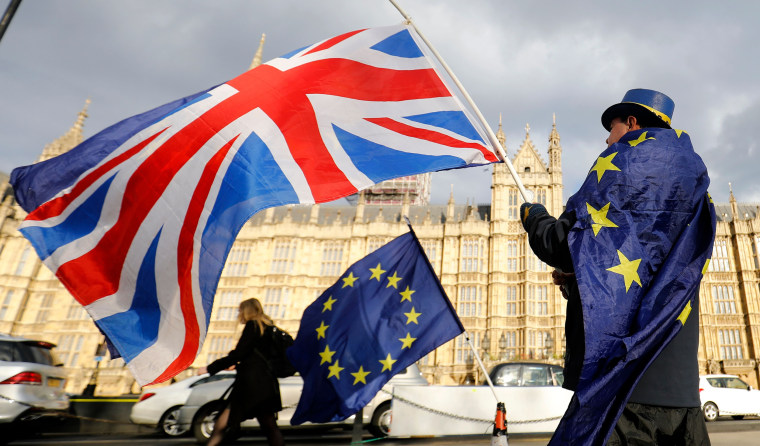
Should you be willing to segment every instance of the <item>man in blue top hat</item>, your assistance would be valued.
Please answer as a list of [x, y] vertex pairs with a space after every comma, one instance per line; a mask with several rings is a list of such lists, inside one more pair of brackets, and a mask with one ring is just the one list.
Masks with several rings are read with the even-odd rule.
[[540, 203], [524, 203], [521, 207], [521, 219], [532, 249], [539, 258], [556, 269], [552, 276], [567, 300], [566, 327], [565, 388], [576, 391], [566, 412], [549, 444], [627, 445], [632, 444], [710, 445], [698, 394], [699, 286], [711, 254], [715, 233], [715, 212], [707, 190], [710, 182], [705, 165], [693, 149], [687, 132], [670, 128], [675, 103], [667, 96], [654, 90], [636, 89], [628, 91], [621, 102], [610, 107], [602, 114], [602, 124], [609, 133], [607, 147], [596, 160], [581, 188], [568, 200], [565, 213], [554, 219]]

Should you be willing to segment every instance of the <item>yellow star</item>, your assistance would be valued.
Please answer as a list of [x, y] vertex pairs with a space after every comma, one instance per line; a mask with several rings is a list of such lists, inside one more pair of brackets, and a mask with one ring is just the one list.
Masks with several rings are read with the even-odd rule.
[[344, 277], [342, 280], [344, 281], [342, 288], [346, 288], [344, 287], [349, 286], [353, 287], [354, 282], [359, 279], [357, 278], [359, 277], [354, 277], [352, 272], [350, 272], [348, 277]]
[[412, 322], [413, 322], [418, 325], [418, 316], [422, 315], [421, 314], [421, 313], [416, 312], [414, 307], [413, 306], [411, 312], [403, 314], [407, 316], [407, 318], [408, 318], [406, 323], [407, 325]]
[[325, 362], [330, 363], [332, 360], [332, 356], [337, 352], [333, 351], [329, 351], [329, 345], [326, 345], [325, 349], [324, 351], [319, 353], [321, 360], [320, 365], [324, 364]]
[[707, 272], [709, 265], [711, 259], [710, 258], [706, 259], [706, 260], [701, 273], [703, 276]]
[[643, 142], [646, 140], [653, 140], [656, 138], [652, 137], [646, 137], [647, 131], [645, 131], [635, 140], [628, 141], [629, 145], [633, 147], [634, 147]]
[[410, 290], [409, 286], [407, 286], [405, 291], [400, 292], [402, 298], [400, 302], [404, 302], [402, 301], [407, 300], [410, 302], [412, 301], [411, 299], [411, 295], [415, 292], [414, 290]]
[[686, 305], [680, 314], [677, 319], [684, 325], [692, 309], [691, 302], [692, 301], [688, 301]]
[[397, 282], [403, 278], [397, 276], [397, 272], [393, 272], [393, 276], [387, 277], [387, 278], [389, 282], [386, 288], [389, 287], [393, 286], [394, 288], [398, 289]]
[[318, 339], [323, 338], [325, 338], [325, 334], [326, 330], [329, 326], [330, 325], [325, 325], [324, 321], [321, 321], [321, 323], [320, 327], [316, 328], [316, 331], [318, 335]]
[[392, 366], [397, 360], [392, 359], [390, 353], [389, 353], [386, 358], [385, 360], [380, 360], [379, 362], [384, 365], [381, 371], [382, 372], [386, 370], [392, 370]]
[[379, 283], [381, 280], [381, 275], [387, 271], [381, 269], [381, 265], [379, 262], [378, 264], [375, 268], [371, 268], [369, 269], [372, 273], [372, 274], [369, 280], [376, 279]]
[[714, 204], [713, 200], [710, 194], [709, 195], [709, 191], [707, 194], [709, 201], [709, 202]]
[[335, 376], [339, 381], [340, 377], [340, 372], [345, 369], [344, 368], [339, 366], [339, 362], [340, 361], [336, 360], [335, 363], [328, 367], [329, 371], [330, 371], [327, 377], [328, 378]]
[[327, 301], [324, 302], [322, 312], [324, 312], [328, 310], [332, 311], [332, 304], [336, 302], [337, 300], [332, 298], [332, 296], [330, 296]]
[[616, 156], [618, 152], [615, 152], [606, 157], [599, 157], [595, 165], [590, 171], [596, 171], [597, 177], [599, 183], [603, 175], [607, 170], [616, 171], [620, 171], [620, 169], [612, 163], [612, 159]]
[[616, 228], [618, 226], [607, 218], [607, 214], [609, 210], [610, 204], [609, 201], [605, 206], [598, 210], [594, 208], [588, 203], [586, 203], [587, 210], [593, 221], [592, 227], [595, 237], [599, 232], [602, 227]]
[[688, 133], [682, 130], [676, 129], [674, 129], [677, 134], [677, 137], [680, 138], [683, 133], [687, 133], [688, 135]]
[[417, 338], [412, 338], [408, 332], [405, 338], [399, 338], [399, 341], [403, 342], [402, 343], [402, 350], [406, 348], [411, 348], [412, 344], [416, 339]]
[[355, 379], [352, 385], [356, 385], [359, 381], [366, 385], [367, 384], [366, 380], [366, 376], [372, 372], [362, 370], [364, 366], [360, 366], [359, 370], [356, 372], [351, 374]]
[[618, 250], [618, 256], [621, 263], [606, 270], [623, 275], [626, 287], [627, 292], [634, 280], [640, 287], [641, 285], [640, 277], [637, 272], [638, 267], [642, 259], [638, 259], [629, 261], [622, 252]]

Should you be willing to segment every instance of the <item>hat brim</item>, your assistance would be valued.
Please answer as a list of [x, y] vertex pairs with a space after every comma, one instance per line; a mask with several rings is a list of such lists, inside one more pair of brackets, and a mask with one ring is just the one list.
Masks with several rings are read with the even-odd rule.
[[644, 116], [652, 118], [663, 126], [661, 127], [671, 129], [670, 125], [657, 115], [645, 107], [635, 103], [619, 103], [613, 105], [606, 109], [602, 115], [601, 120], [602, 124], [607, 131], [610, 131], [611, 127], [611, 123], [615, 118], [631, 116]]

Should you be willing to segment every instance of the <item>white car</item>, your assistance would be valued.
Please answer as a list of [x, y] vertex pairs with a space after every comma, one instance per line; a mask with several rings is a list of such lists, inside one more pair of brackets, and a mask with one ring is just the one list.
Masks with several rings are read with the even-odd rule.
[[156, 427], [167, 436], [173, 437], [185, 434], [188, 429], [178, 424], [179, 410], [185, 402], [195, 386], [210, 382], [222, 380], [234, 377], [234, 373], [222, 372], [211, 377], [207, 374], [189, 377], [168, 386], [147, 390], [143, 392], [138, 402], [133, 405], [130, 416], [132, 423]]
[[703, 413], [706, 421], [714, 421], [719, 416], [731, 416], [735, 419], [741, 419], [749, 415], [760, 415], [760, 390], [754, 389], [735, 375], [722, 375], [716, 374], [700, 376], [699, 389]]
[[[218, 381], [195, 386], [187, 400], [180, 410], [180, 424], [183, 429], [192, 429], [194, 435], [199, 442], [205, 442], [211, 435], [219, 409], [225, 405], [220, 399], [233, 382], [231, 379], [226, 381]], [[368, 426], [370, 432], [379, 437], [387, 436], [390, 428], [391, 394], [393, 386], [414, 385], [428, 385], [427, 381], [422, 375], [417, 366], [413, 364], [393, 377], [363, 409], [363, 423]], [[282, 428], [290, 428], [290, 419], [294, 413], [303, 388], [303, 379], [298, 375], [285, 378], [279, 378], [281, 398], [283, 409], [278, 415], [278, 425]], [[245, 428], [258, 427], [258, 423], [254, 418], [243, 422], [240, 427]], [[355, 417], [351, 416], [338, 424], [352, 424]]]

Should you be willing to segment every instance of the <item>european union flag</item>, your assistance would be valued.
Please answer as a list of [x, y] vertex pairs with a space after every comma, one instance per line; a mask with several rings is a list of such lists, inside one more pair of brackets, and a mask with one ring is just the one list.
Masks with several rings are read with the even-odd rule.
[[294, 345], [287, 350], [287, 356], [304, 379], [303, 393], [290, 423], [340, 421], [352, 415], [365, 406], [391, 377], [442, 344], [462, 333], [464, 329], [414, 234], [410, 230], [352, 265], [338, 281], [305, 310]]
[[550, 443], [554, 445], [566, 444], [593, 445], [604, 444], [611, 433], [641, 375], [684, 325], [688, 317], [699, 317], [692, 309], [697, 307], [699, 283], [707, 267], [714, 240], [716, 219], [713, 205], [708, 193], [709, 179], [705, 165], [693, 149], [688, 134], [679, 130], [649, 128], [630, 132], [600, 155], [581, 188], [568, 202], [567, 209], [575, 211], [577, 220], [567, 237], [582, 301], [586, 351], [576, 392]]

